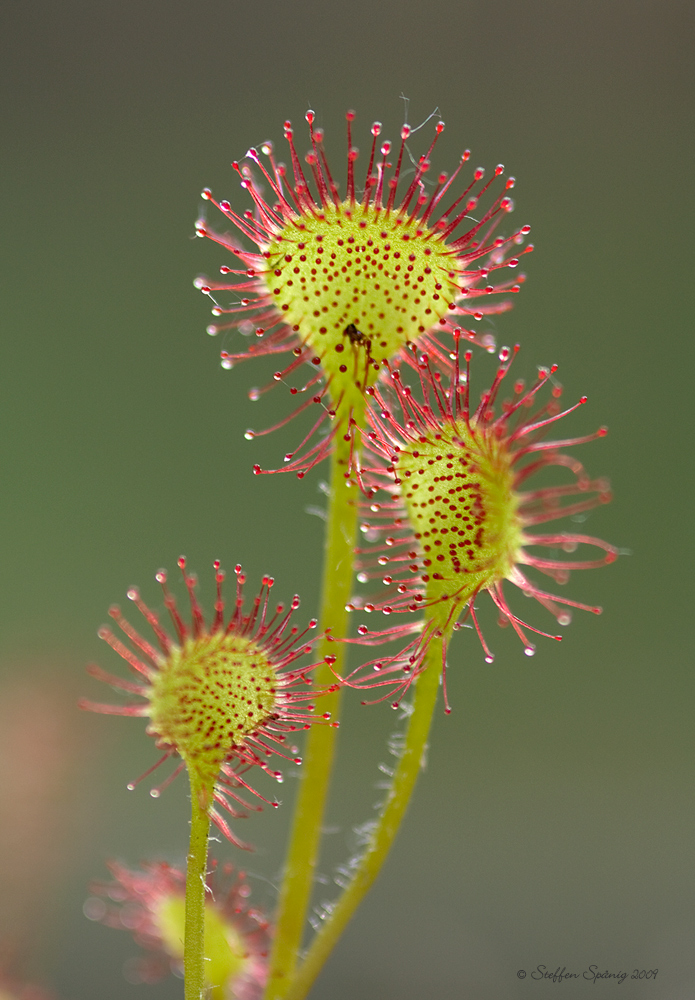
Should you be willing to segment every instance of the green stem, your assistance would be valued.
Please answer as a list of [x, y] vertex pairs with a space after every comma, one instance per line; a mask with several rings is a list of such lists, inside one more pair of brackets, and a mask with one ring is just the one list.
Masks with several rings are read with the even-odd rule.
[[376, 878], [389, 852], [412, 795], [425, 752], [441, 676], [442, 636], [438, 635], [431, 640], [426, 656], [426, 668], [417, 680], [412, 712], [407, 729], [405, 748], [396, 771], [390, 792], [369, 845], [350, 884], [338, 901], [333, 911], [313, 940], [305, 960], [293, 980], [284, 1000], [303, 1000], [350, 919]]
[[189, 852], [187, 858], [184, 953], [185, 1000], [202, 1000], [206, 989], [204, 946], [205, 906], [208, 842], [210, 821], [206, 806], [209, 799], [208, 791], [191, 768], [189, 772], [191, 791], [191, 826]]
[[[314, 725], [308, 735], [303, 759], [302, 774], [276, 919], [276, 928], [265, 997], [269, 1000], [280, 1000], [286, 992], [296, 965], [306, 925], [306, 914], [312, 890], [320, 843], [321, 826], [330, 782], [337, 732], [332, 726]], [[354, 552], [358, 513], [358, 491], [356, 486], [347, 484], [345, 473], [349, 466], [350, 447], [338, 428], [331, 458], [331, 476], [326, 535], [320, 627], [329, 628], [336, 639], [346, 638], [348, 626], [346, 607], [351, 595]], [[345, 644], [324, 640], [319, 651], [319, 656], [336, 656], [333, 670], [325, 663], [314, 672], [317, 688], [327, 687], [336, 681], [333, 671], [341, 675], [346, 651]], [[330, 711], [333, 721], [338, 721], [341, 691], [337, 691], [321, 698], [321, 712]], [[359, 427], [362, 423], [362, 413], [355, 410], [365, 405], [360, 401], [351, 413]]]

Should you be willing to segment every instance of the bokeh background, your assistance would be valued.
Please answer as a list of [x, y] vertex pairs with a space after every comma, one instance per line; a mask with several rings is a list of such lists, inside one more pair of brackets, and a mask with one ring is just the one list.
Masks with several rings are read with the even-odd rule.
[[[183, 860], [187, 831], [187, 788], [181, 779], [158, 801], [125, 786], [155, 759], [139, 721], [79, 715], [77, 693], [104, 696], [81, 671], [90, 659], [114, 669], [117, 659], [95, 636], [109, 605], [137, 581], [151, 602], [159, 601], [152, 573], [184, 552], [201, 576], [201, 598], [211, 601], [213, 557], [244, 564], [255, 587], [262, 572], [273, 572], [280, 597], [300, 590], [307, 618], [316, 611], [323, 522], [305, 508], [320, 505], [320, 470], [305, 479], [251, 476], [252, 462], [273, 467], [298, 439], [297, 425], [249, 444], [242, 431], [271, 424], [288, 410], [282, 389], [250, 404], [246, 390], [267, 380], [273, 363], [221, 370], [218, 341], [205, 336], [209, 304], [191, 285], [194, 275], [226, 263], [223, 252], [193, 236], [203, 185], [246, 208], [229, 162], [269, 137], [282, 147], [281, 122], [315, 108], [336, 173], [343, 178], [345, 109], [357, 109], [357, 142], [366, 152], [369, 123], [378, 118], [394, 140], [405, 115], [416, 125], [437, 109], [447, 124], [434, 167], [450, 169], [464, 146], [488, 169], [501, 161], [517, 177], [515, 222], [531, 224], [536, 252], [525, 261], [529, 279], [512, 312], [486, 324], [503, 343], [522, 341], [521, 374], [557, 361], [569, 401], [586, 392], [591, 403], [570, 419], [577, 434], [608, 423], [610, 436], [581, 450], [590, 473], [611, 475], [616, 500], [590, 515], [583, 528], [632, 552], [609, 569], [574, 576], [570, 596], [605, 606], [602, 618], [577, 614], [562, 645], [545, 641], [533, 659], [484, 612], [497, 661], [488, 667], [472, 634], [460, 633], [450, 659], [451, 716], [437, 713], [426, 772], [388, 866], [313, 990], [314, 998], [536, 998], [553, 989], [577, 995], [686, 999], [695, 995], [693, 891], [692, 474], [692, 4], [684, 0], [479, 0], [359, 0], [343, 3], [213, 0], [178, 2], [6, 0], [2, 7], [2, 461], [0, 744], [0, 959], [9, 972], [50, 988], [60, 1000], [164, 1000], [182, 995], [179, 981], [133, 986], [121, 971], [137, 951], [129, 937], [88, 922], [81, 912], [90, 879], [104, 876], [104, 858]], [[356, 849], [355, 828], [372, 817], [395, 714], [383, 705], [367, 711], [351, 700], [341, 734], [341, 758], [316, 902], [336, 896], [332, 868]], [[240, 858], [224, 843], [218, 853], [247, 867], [257, 904], [273, 908], [295, 781], [285, 782], [284, 808], [249, 820], [242, 831], [259, 849]], [[578, 972], [660, 969], [654, 982], [538, 982], [530, 975], [538, 965]], [[410, 144], [417, 155], [430, 136], [431, 123]]]

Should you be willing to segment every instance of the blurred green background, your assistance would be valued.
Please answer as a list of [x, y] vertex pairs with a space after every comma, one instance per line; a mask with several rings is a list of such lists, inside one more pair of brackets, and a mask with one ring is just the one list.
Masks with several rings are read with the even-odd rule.
[[[488, 667], [472, 634], [461, 632], [450, 656], [451, 716], [437, 715], [427, 770], [387, 868], [315, 987], [314, 998], [536, 998], [556, 989], [572, 996], [613, 996], [617, 982], [535, 982], [533, 969], [659, 970], [657, 980], [620, 985], [622, 996], [677, 999], [695, 996], [693, 889], [691, 536], [693, 479], [689, 429], [692, 389], [692, 4], [678, 0], [561, 0], [285, 2], [6, 2], [2, 9], [2, 488], [0, 736], [0, 962], [69, 1000], [162, 1000], [182, 994], [174, 978], [157, 986], [129, 985], [121, 968], [138, 951], [127, 936], [88, 922], [80, 912], [90, 878], [104, 877], [104, 859], [184, 858], [188, 799], [181, 779], [158, 801], [125, 785], [153, 762], [155, 751], [139, 721], [81, 716], [73, 706], [78, 695], [105, 696], [81, 671], [90, 659], [117, 670], [117, 658], [95, 636], [109, 606], [135, 582], [157, 603], [153, 572], [185, 553], [201, 577], [201, 599], [212, 601], [211, 561], [243, 562], [255, 587], [263, 571], [275, 574], [278, 597], [301, 591], [305, 616], [316, 612], [323, 523], [305, 508], [319, 504], [321, 470], [305, 479], [251, 476], [251, 464], [274, 466], [298, 439], [297, 425], [249, 444], [242, 431], [273, 424], [290, 406], [282, 389], [250, 404], [246, 390], [267, 380], [273, 362], [221, 370], [220, 341], [205, 336], [209, 303], [191, 286], [194, 275], [228, 262], [221, 250], [192, 237], [203, 185], [246, 208], [229, 162], [269, 137], [282, 147], [282, 120], [292, 118], [304, 149], [303, 113], [313, 107], [342, 181], [345, 109], [357, 110], [356, 142], [366, 151], [369, 125], [377, 117], [395, 140], [408, 98], [414, 125], [438, 108], [446, 124], [434, 168], [451, 169], [464, 146], [488, 169], [501, 161], [517, 178], [515, 223], [531, 223], [536, 252], [525, 261], [529, 279], [512, 312], [487, 323], [502, 343], [521, 342], [520, 373], [557, 361], [568, 401], [585, 392], [590, 400], [564, 429], [579, 434], [608, 423], [611, 434], [580, 452], [591, 474], [610, 474], [616, 500], [590, 515], [582, 529], [632, 551], [606, 570], [574, 575], [570, 596], [605, 606], [602, 618], [577, 614], [564, 643], [541, 642], [532, 661], [485, 608], [486, 631], [498, 659]], [[362, 710], [354, 699], [341, 732], [341, 762], [317, 901], [336, 897], [332, 868], [355, 850], [355, 827], [370, 819], [395, 714], [384, 706]], [[248, 867], [257, 904], [273, 907], [295, 781], [283, 785], [284, 809], [252, 818], [241, 830], [259, 849], [240, 858], [224, 843], [218, 853]], [[528, 608], [529, 621], [543, 625], [544, 611]], [[416, 155], [432, 128], [415, 135]]]

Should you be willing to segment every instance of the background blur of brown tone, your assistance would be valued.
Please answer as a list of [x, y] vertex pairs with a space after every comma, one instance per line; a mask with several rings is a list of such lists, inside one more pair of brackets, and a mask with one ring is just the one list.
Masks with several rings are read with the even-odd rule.
[[[121, 977], [122, 964], [136, 949], [128, 938], [87, 922], [80, 912], [89, 878], [104, 877], [103, 859], [183, 858], [187, 833], [187, 790], [180, 780], [158, 802], [124, 787], [156, 759], [140, 721], [71, 717], [75, 689], [103, 698], [80, 671], [89, 659], [120, 670], [95, 630], [136, 581], [150, 603], [159, 601], [152, 574], [184, 552], [201, 577], [201, 601], [212, 603], [212, 558], [243, 563], [252, 581], [271, 571], [279, 598], [300, 591], [307, 618], [316, 610], [322, 523], [304, 509], [321, 503], [317, 472], [305, 480], [250, 475], [253, 461], [272, 468], [301, 437], [296, 424], [263, 440], [243, 441], [244, 428], [268, 426], [290, 410], [282, 387], [251, 405], [246, 390], [269, 379], [273, 360], [224, 372], [217, 363], [222, 340], [205, 337], [209, 303], [191, 286], [194, 275], [229, 262], [222, 251], [192, 237], [202, 186], [246, 208], [229, 162], [271, 137], [283, 159], [282, 120], [291, 118], [304, 151], [303, 114], [312, 106], [344, 191], [345, 109], [356, 109], [355, 137], [365, 159], [371, 121], [382, 120], [384, 138], [396, 139], [408, 96], [413, 126], [438, 108], [447, 125], [432, 170], [453, 170], [462, 148], [472, 148], [471, 166], [503, 163], [517, 178], [515, 224], [530, 223], [537, 251], [523, 261], [529, 278], [512, 311], [489, 324], [501, 343], [522, 342], [517, 374], [531, 377], [537, 364], [558, 363], [568, 405], [584, 392], [590, 399], [562, 430], [575, 435], [609, 424], [609, 438], [578, 450], [590, 474], [611, 476], [616, 501], [590, 515], [584, 528], [634, 552], [606, 570], [574, 575], [570, 596], [605, 606], [603, 618], [577, 614], [562, 645], [541, 640], [531, 661], [513, 636], [497, 629], [488, 602], [479, 602], [496, 663], [488, 667], [472, 633], [460, 633], [450, 655], [451, 716], [437, 715], [427, 772], [387, 869], [318, 982], [315, 997], [520, 999], [541, 994], [533, 968], [660, 969], [649, 1000], [677, 1000], [693, 994], [692, 745], [692, 611], [687, 599], [693, 487], [690, 441], [684, 433], [692, 412], [692, 129], [692, 4], [684, 2], [571, 2], [567, 0], [310, 3], [6, 2], [2, 10], [2, 375], [1, 698], [0, 772], [3, 788], [36, 787], [37, 807], [2, 805], [1, 908], [17, 896], [16, 867], [21, 864], [32, 899], [0, 921], [25, 935], [14, 947], [22, 976], [51, 985], [64, 1000], [178, 997], [179, 982], [134, 988]], [[384, 706], [362, 710], [354, 698], [342, 729], [341, 790], [332, 803], [325, 876], [354, 849], [353, 826], [369, 819], [394, 713]], [[284, 808], [246, 821], [242, 834], [259, 846], [255, 855], [234, 859], [251, 870], [256, 903], [272, 908], [295, 781], [284, 783]], [[20, 781], [30, 750], [21, 749], [38, 726], [49, 791]], [[540, 628], [552, 621], [522, 599], [521, 610]], [[417, 156], [429, 143], [433, 121], [409, 144]], [[493, 362], [477, 355], [479, 386], [489, 383]], [[18, 855], [5, 845], [38, 845], [48, 830], [50, 846]], [[44, 713], [57, 690], [63, 699], [49, 726]], [[27, 721], [10, 740], [18, 698]], [[331, 884], [317, 886], [317, 901], [338, 894]], [[595, 988], [587, 981], [571, 987], [582, 997]]]

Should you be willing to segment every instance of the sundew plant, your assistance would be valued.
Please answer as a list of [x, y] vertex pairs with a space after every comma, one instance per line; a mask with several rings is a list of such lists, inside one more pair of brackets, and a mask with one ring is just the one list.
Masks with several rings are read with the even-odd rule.
[[[588, 475], [575, 450], [607, 433], [572, 436], [572, 413], [586, 398], [563, 404], [555, 364], [542, 367], [529, 385], [515, 375], [518, 346], [497, 348], [485, 318], [508, 310], [522, 286], [521, 258], [532, 250], [529, 225], [513, 225], [512, 178], [501, 167], [472, 169], [467, 149], [449, 174], [435, 166], [436, 145], [445, 123], [436, 121], [420, 153], [420, 133], [404, 124], [397, 143], [381, 139], [382, 126], [374, 122], [360, 154], [354, 113], [348, 112], [346, 167], [330, 163], [312, 110], [302, 148], [289, 120], [284, 125], [286, 166], [269, 141], [232, 164], [249, 201], [241, 212], [204, 189], [210, 213], [196, 223], [197, 236], [214, 241], [220, 249], [220, 276], [194, 282], [212, 303], [211, 335], [228, 330], [221, 360], [237, 393], [255, 356], [278, 355], [278, 368], [268, 386], [246, 390], [257, 400], [274, 386], [292, 398], [278, 427], [309, 410], [309, 431], [273, 470], [253, 466], [256, 475], [289, 473], [288, 489], [303, 490], [305, 474], [321, 462], [329, 466], [321, 608], [317, 619], [302, 620], [297, 596], [287, 608], [273, 600], [273, 578], [266, 575], [252, 598], [245, 596], [245, 572], [236, 565], [231, 586], [220, 563], [215, 562], [216, 601], [202, 609], [196, 595], [196, 577], [179, 557], [180, 580], [172, 585], [163, 569], [156, 574], [160, 592], [127, 591], [136, 617], [114, 606], [100, 635], [127, 665], [130, 675], [92, 666], [90, 674], [125, 695], [117, 702], [83, 699], [85, 710], [143, 718], [159, 752], [142, 778], [163, 773], [152, 793], [158, 795], [185, 770], [192, 803], [186, 872], [153, 859], [134, 871], [110, 862], [111, 881], [94, 883], [87, 914], [112, 926], [128, 926], [144, 950], [139, 969], [143, 983], [182, 969], [186, 999], [302, 1000], [337, 940], [378, 874], [403, 819], [420, 770], [437, 701], [449, 715], [446, 675], [469, 656], [493, 661], [494, 640], [481, 629], [478, 606], [489, 599], [530, 656], [539, 641], [555, 642], [575, 611], [601, 613], [564, 589], [573, 570], [606, 566], [618, 556], [613, 545], [567, 528], [567, 520], [611, 499], [608, 482]], [[405, 709], [407, 722], [390, 787], [362, 852], [344, 872], [339, 896], [306, 944], [307, 921], [345, 689], [360, 691], [365, 708], [381, 700]], [[262, 797], [255, 780], [260, 768], [280, 782], [288, 760], [302, 771], [276, 912], [255, 909], [243, 870], [249, 812], [278, 804]], [[211, 824], [227, 840], [234, 861], [209, 856]], [[523, 620], [517, 610], [519, 593], [533, 599]], [[244, 431], [250, 441], [273, 428]]]

